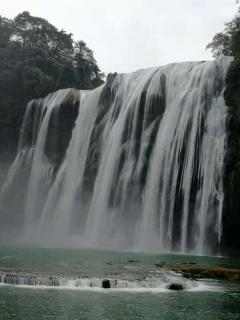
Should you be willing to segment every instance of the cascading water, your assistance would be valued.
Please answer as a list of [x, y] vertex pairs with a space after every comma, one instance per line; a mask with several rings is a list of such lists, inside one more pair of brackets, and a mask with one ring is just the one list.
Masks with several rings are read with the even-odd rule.
[[[19, 237], [24, 241], [46, 242], [51, 244], [109, 248], [206, 253], [212, 253], [218, 248], [221, 237], [221, 218], [224, 195], [222, 186], [225, 139], [225, 126], [226, 108], [223, 96], [225, 76], [230, 60], [222, 59], [211, 62], [173, 64], [162, 67], [139, 71], [129, 74], [113, 74], [108, 77], [106, 84], [92, 91], [79, 92], [80, 100], [78, 114], [69, 145], [65, 154], [58, 163], [54, 163], [46, 150], [50, 134], [51, 122], [62, 113], [61, 105], [68, 97], [71, 90], [61, 90], [39, 102], [35, 101], [29, 104], [23, 124], [18, 154], [9, 172], [0, 196], [0, 211], [2, 219], [5, 223], [1, 231], [3, 240], [6, 233], [12, 235], [13, 230], [18, 230]], [[12, 192], [20, 189], [22, 196], [9, 206]], [[16, 214], [21, 224], [12, 222]], [[53, 131], [53, 135], [59, 135], [62, 129]], [[23, 183], [26, 187], [22, 193]], [[49, 146], [55, 146], [54, 142]]]

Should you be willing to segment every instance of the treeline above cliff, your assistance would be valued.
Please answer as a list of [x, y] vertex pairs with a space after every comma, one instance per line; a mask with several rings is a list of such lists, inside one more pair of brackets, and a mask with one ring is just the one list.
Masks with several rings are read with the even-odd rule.
[[71, 87], [79, 89], [92, 89], [103, 83], [104, 74], [100, 70], [92, 52], [83, 41], [74, 41], [72, 35], [58, 29], [46, 20], [41, 18], [32, 16], [27, 12], [23, 12], [12, 20], [0, 16], [0, 159], [5, 154], [11, 154], [16, 145], [18, 138], [18, 134], [26, 104], [31, 99], [45, 96], [50, 92], [60, 89]]
[[234, 59], [228, 71], [226, 82], [227, 86], [226, 90], [225, 95], [226, 102], [228, 106], [237, 108], [240, 104], [240, 7], [237, 13], [233, 19], [229, 22], [225, 24], [225, 29], [221, 32], [217, 33], [214, 37], [211, 43], [208, 44], [207, 48], [211, 50], [214, 57], [225, 56], [232, 56]]

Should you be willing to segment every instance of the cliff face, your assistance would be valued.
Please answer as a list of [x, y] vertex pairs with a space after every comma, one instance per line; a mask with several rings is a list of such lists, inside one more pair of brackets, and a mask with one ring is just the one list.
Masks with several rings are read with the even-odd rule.
[[225, 197], [223, 211], [223, 224], [222, 247], [223, 253], [234, 254], [240, 255], [240, 238], [238, 234], [240, 229], [240, 58], [233, 61], [228, 71], [226, 82], [225, 100], [228, 107], [227, 136], [227, 148], [225, 156], [225, 165], [224, 188]]
[[58, 107], [53, 109], [50, 119], [45, 147], [45, 154], [47, 158], [54, 166], [58, 167], [63, 159], [72, 135], [72, 131], [74, 127], [76, 118], [77, 118], [80, 101], [80, 95], [79, 90], [71, 89], [65, 98]]
[[24, 115], [25, 107], [20, 106], [21, 112], [13, 114], [11, 111], [11, 107], [6, 105], [5, 107], [1, 105], [0, 112], [0, 188], [2, 184], [6, 175], [8, 169], [16, 154], [22, 120]]

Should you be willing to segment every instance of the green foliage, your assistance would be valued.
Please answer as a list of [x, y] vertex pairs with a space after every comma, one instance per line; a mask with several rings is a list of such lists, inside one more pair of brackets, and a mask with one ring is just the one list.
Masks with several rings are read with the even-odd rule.
[[79, 41], [75, 43], [74, 50], [74, 61], [77, 72], [77, 80], [79, 83], [83, 83], [84, 85], [83, 89], [91, 89], [98, 86], [102, 83], [102, 79], [104, 76], [104, 74], [100, 72], [95, 59], [93, 55], [93, 51], [87, 47], [85, 42], [81, 41]]
[[27, 12], [22, 12], [15, 19], [10, 20], [0, 16], [0, 158], [2, 153], [1, 146], [1, 141], [6, 139], [11, 127], [14, 127], [18, 133], [22, 118], [26, 104], [30, 99], [46, 96], [49, 92], [68, 87], [72, 87], [78, 89], [93, 89], [103, 83], [104, 74], [100, 71], [92, 51], [87, 46], [83, 41], [74, 42], [71, 34], [66, 33], [64, 30], [59, 30], [46, 20], [39, 17], [32, 16]]
[[236, 109], [240, 108], [240, 46], [240, 7], [237, 13], [233, 19], [229, 22], [225, 24], [225, 28], [223, 32], [217, 33], [214, 37], [212, 42], [207, 45], [207, 49], [211, 49], [214, 57], [225, 56], [232, 56], [234, 59], [230, 66], [227, 74], [226, 83], [225, 99], [228, 106], [232, 107]]
[[221, 56], [221, 55], [228, 56], [235, 56], [240, 54], [240, 14], [238, 13], [234, 18], [233, 20], [225, 24], [225, 28], [223, 32], [217, 33], [214, 37], [212, 42], [207, 45], [207, 49], [211, 49], [212, 52], [214, 57]]

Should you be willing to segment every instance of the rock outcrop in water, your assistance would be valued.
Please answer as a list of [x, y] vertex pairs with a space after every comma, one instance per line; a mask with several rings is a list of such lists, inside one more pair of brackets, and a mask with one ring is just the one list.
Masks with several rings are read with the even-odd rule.
[[[226, 130], [226, 108], [223, 95], [225, 82], [225, 76], [230, 60], [225, 59], [211, 62], [173, 64], [163, 67], [140, 71], [130, 74], [113, 74], [108, 77], [106, 84], [90, 92], [79, 92], [71, 90], [63, 90], [29, 104], [23, 124], [19, 152], [13, 164], [3, 187], [0, 197], [2, 223], [1, 238], [6, 239], [6, 232], [12, 236], [13, 231], [26, 241], [47, 242], [59, 245], [71, 245], [125, 249], [138, 248], [142, 250], [172, 250], [181, 252], [210, 253], [219, 252], [222, 234], [223, 176]], [[11, 194], [21, 188], [23, 181], [28, 186], [21, 196], [10, 203]], [[18, 210], [18, 219], [14, 218]]]
[[111, 287], [111, 285], [110, 280], [106, 279], [105, 278], [102, 282], [102, 288], [106, 289], [110, 289]]
[[163, 269], [170, 270], [174, 271], [174, 272], [182, 274], [185, 278], [188, 278], [193, 280], [208, 279], [223, 280], [227, 281], [240, 283], [240, 268], [235, 268], [219, 266], [214, 267], [212, 266], [207, 266], [195, 264], [190, 264], [186, 263], [180, 264], [181, 263], [173, 264], [167, 263], [164, 263], [156, 265]]
[[169, 290], [180, 291], [184, 290], [183, 285], [182, 284], [174, 283], [172, 285], [171, 283], [168, 287]]

